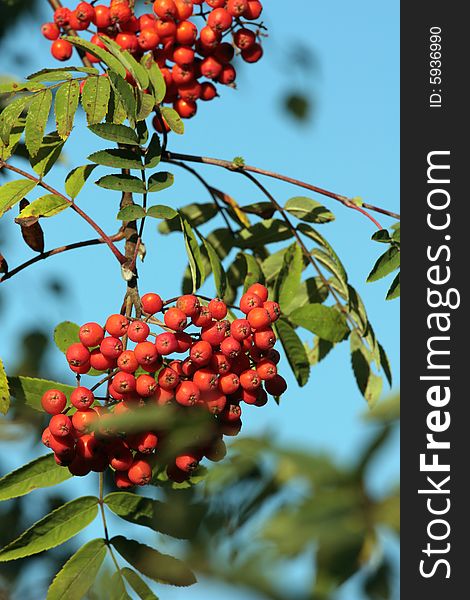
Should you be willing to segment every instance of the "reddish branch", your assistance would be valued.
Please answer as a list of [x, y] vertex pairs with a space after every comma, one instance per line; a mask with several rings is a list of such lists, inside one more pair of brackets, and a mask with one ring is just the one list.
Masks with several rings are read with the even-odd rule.
[[69, 204], [71, 209], [81, 216], [98, 234], [108, 246], [122, 266], [126, 261], [126, 258], [115, 245], [111, 239], [91, 217], [81, 209], [70, 199], [41, 180], [28, 173], [1, 160], [0, 161], [0, 169], [4, 168], [16, 173], [32, 181], [34, 181], [41, 187], [53, 194], [58, 196], [64, 200]]

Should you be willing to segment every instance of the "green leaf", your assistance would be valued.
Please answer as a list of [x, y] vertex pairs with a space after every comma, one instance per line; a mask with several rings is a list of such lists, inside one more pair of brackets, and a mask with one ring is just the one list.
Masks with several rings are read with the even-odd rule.
[[0, 137], [0, 158], [5, 161], [6, 161], [12, 156], [16, 149], [21, 139], [24, 130], [26, 119], [23, 117], [19, 118], [11, 129], [9, 139], [9, 143], [7, 146]]
[[98, 497], [86, 496], [74, 500], [59, 507], [33, 525], [16, 539], [0, 550], [0, 562], [4, 562], [33, 555], [60, 545], [73, 537], [93, 521], [97, 514], [98, 508]]
[[160, 162], [162, 150], [159, 137], [157, 134], [153, 134], [153, 135], [145, 153], [145, 168], [156, 168]]
[[139, 122], [145, 121], [153, 112], [155, 107], [155, 99], [152, 94], [148, 93], [144, 93], [137, 89], [136, 88], [137, 98], [137, 110], [136, 121]]
[[303, 223], [302, 223], [297, 226], [297, 230], [316, 242], [324, 248], [336, 266], [335, 273], [340, 280], [347, 283], [348, 279], [346, 271], [341, 261], [331, 245], [328, 242], [318, 231], [311, 226]]
[[69, 79], [72, 77], [71, 73], [84, 73], [90, 75], [99, 75], [99, 71], [95, 68], [91, 67], [81, 67], [65, 66], [67, 67], [55, 68], [45, 68], [28, 76], [27, 79], [35, 82], [40, 81], [59, 81], [65, 79]]
[[110, 71], [116, 73], [123, 77], [126, 77], [126, 69], [111, 53], [96, 45], [79, 37], [71, 36], [63, 36], [63, 39], [65, 39], [77, 47], [85, 51], [90, 53], [98, 58], [108, 66], [112, 70]]
[[[216, 216], [218, 212], [215, 203], [195, 203], [183, 207], [179, 209], [179, 212], [183, 214], [188, 221], [193, 227], [197, 227], [209, 221]], [[158, 231], [163, 234], [167, 234], [173, 231], [181, 231], [181, 222], [177, 219], [169, 219], [159, 224]]]
[[65, 141], [72, 131], [75, 116], [78, 106], [80, 94], [80, 83], [76, 80], [70, 80], [60, 85], [56, 92], [55, 101], [55, 115], [58, 135]]
[[0, 218], [8, 210], [10, 209], [19, 202], [37, 185], [36, 181], [32, 181], [28, 179], [22, 179], [9, 182], [0, 187]]
[[146, 213], [145, 209], [141, 206], [136, 204], [132, 204], [121, 209], [118, 214], [117, 217], [118, 220], [127, 221], [133, 221], [145, 217]]
[[308, 381], [310, 374], [310, 365], [306, 350], [301, 340], [295, 330], [282, 318], [276, 322], [275, 327], [285, 353], [292, 370], [300, 387], [305, 386]]
[[398, 298], [400, 295], [400, 273], [398, 273], [393, 282], [387, 294], [386, 299], [387, 300], [392, 300]]
[[109, 77], [113, 88], [123, 105], [127, 115], [130, 121], [135, 121], [137, 108], [136, 99], [133, 88], [123, 77], [113, 72], [109, 72]]
[[374, 282], [386, 276], [396, 270], [400, 265], [400, 251], [396, 246], [392, 246], [378, 259], [368, 277], [366, 282]]
[[392, 242], [392, 238], [391, 238], [389, 233], [386, 229], [382, 229], [382, 230], [377, 231], [373, 234], [371, 239], [374, 241], [381, 243], [390, 243]]
[[6, 106], [0, 115], [0, 137], [5, 145], [8, 146], [11, 131], [20, 118], [27, 105], [31, 100], [33, 96], [30, 95], [26, 96], [21, 96]]
[[200, 249], [191, 226], [185, 217], [180, 212], [180, 220], [184, 236], [186, 250], [188, 257], [191, 273], [193, 285], [193, 293], [200, 288], [204, 281], [205, 275], [205, 270], [203, 266]]
[[93, 583], [107, 554], [107, 548], [104, 539], [95, 539], [90, 541], [83, 546], [68, 560], [57, 574], [54, 579], [48, 590], [46, 600], [82, 600], [86, 595]]
[[47, 218], [55, 215], [70, 207], [71, 203], [65, 199], [55, 194], [47, 194], [35, 200], [23, 209], [15, 220], [17, 222], [22, 222], [28, 225], [32, 224], [40, 218]]
[[276, 211], [271, 202], [258, 202], [249, 205], [241, 206], [241, 210], [245, 213], [252, 214], [259, 216], [263, 219], [271, 219]]
[[82, 166], [77, 167], [68, 173], [65, 182], [65, 189], [70, 198], [75, 199], [78, 195], [93, 171], [96, 167], [96, 165], [91, 165], [87, 164]]
[[250, 254], [242, 253], [242, 255], [246, 262], [246, 267], [247, 271], [246, 276], [244, 282], [244, 292], [246, 292], [249, 287], [255, 283], [265, 283], [264, 275], [261, 266], [254, 256]]
[[301, 279], [304, 266], [303, 259], [303, 253], [301, 247], [295, 243], [289, 247], [284, 257], [284, 263], [280, 274], [276, 283], [276, 298], [279, 303], [282, 313], [289, 314], [291, 303], [296, 299], [301, 282]]
[[379, 342], [378, 344], [380, 359], [380, 363], [383, 370], [386, 376], [388, 382], [391, 387], [392, 385], [392, 373], [390, 363], [387, 355], [382, 345]]
[[95, 182], [98, 186], [112, 190], [139, 193], [143, 194], [146, 190], [143, 181], [137, 177], [129, 175], [119, 174], [114, 174], [112, 175], [108, 175], [101, 178]]
[[108, 112], [106, 116], [106, 122], [113, 124], [122, 124], [127, 118], [127, 112], [124, 105], [121, 100], [119, 95], [115, 91], [112, 86], [111, 91], [110, 100], [108, 108]]
[[370, 365], [372, 357], [359, 335], [354, 331], [350, 335], [351, 362], [354, 374], [359, 388], [370, 407], [374, 406], [380, 397], [383, 385], [382, 378], [375, 374], [372, 370]]
[[86, 114], [88, 126], [99, 123], [106, 117], [110, 96], [110, 85], [109, 78], [105, 76], [100, 76], [96, 77], [90, 77], [85, 80], [81, 96], [81, 102]]
[[35, 172], [41, 177], [44, 177], [50, 170], [59, 158], [65, 141], [55, 131], [45, 135], [38, 152], [34, 157], [29, 156], [30, 163]]
[[168, 172], [159, 172], [152, 175], [147, 182], [147, 186], [148, 192], [158, 192], [163, 190], [173, 185], [174, 181], [174, 175]]
[[151, 54], [147, 54], [142, 57], [142, 62], [147, 71], [149, 77], [150, 85], [154, 93], [156, 103], [161, 103], [164, 98], [166, 94], [166, 84], [162, 73], [156, 62], [152, 58]]
[[344, 271], [339, 267], [337, 262], [327, 253], [317, 248], [314, 248], [311, 253], [314, 258], [334, 276], [334, 278], [331, 282], [347, 301], [349, 298], [349, 292], [347, 280], [343, 278]]
[[34, 96], [30, 104], [26, 118], [25, 135], [25, 144], [29, 154], [34, 157], [39, 151], [44, 135], [52, 103], [52, 93], [50, 89], [45, 89]]
[[335, 307], [328, 307], [321, 304], [312, 304], [297, 309], [290, 314], [289, 318], [293, 323], [314, 333], [323, 339], [334, 343], [342, 341], [348, 335], [349, 331], [345, 315]]
[[238, 244], [241, 248], [258, 248], [267, 244], [283, 241], [292, 237], [292, 234], [290, 230], [283, 221], [276, 219], [272, 219], [268, 220], [264, 220], [256, 224], [249, 228], [240, 231], [240, 240]]
[[[8, 381], [2, 360], [0, 358], [0, 413], [6, 415], [9, 409], [10, 403], [10, 393], [9, 388]], [[0, 500], [1, 498], [1, 487], [0, 489]], [[0, 478], [0, 486], [2, 480]]]
[[302, 282], [299, 287], [295, 296], [288, 306], [287, 313], [285, 314], [289, 314], [296, 309], [306, 305], [307, 304], [311, 304], [324, 303], [329, 294], [329, 290], [320, 277], [311, 277]]
[[26, 404], [36, 410], [44, 413], [41, 403], [41, 397], [48, 389], [56, 389], [69, 396], [75, 387], [66, 385], [53, 381], [20, 376], [18, 377], [9, 377], [8, 379], [12, 396], [17, 400]]
[[71, 344], [79, 342], [79, 326], [72, 322], [68, 321], [64, 321], [57, 326], [54, 331], [54, 341], [59, 350], [65, 354], [68, 348]]
[[174, 109], [167, 107], [161, 107], [161, 113], [164, 119], [172, 131], [178, 134], [184, 134], [184, 124], [181, 118], [178, 113]]
[[123, 50], [114, 40], [106, 36], [102, 36], [101, 40], [110, 52], [124, 67], [128, 71], [129, 71], [141, 89], [146, 89], [149, 84], [149, 78], [146, 69], [139, 63], [136, 60], [127, 50]]
[[116, 536], [111, 539], [111, 543], [123, 558], [144, 575], [158, 582], [171, 585], [180, 586], [188, 586], [193, 584], [197, 581], [195, 576], [189, 568], [181, 561], [171, 556], [163, 554], [147, 546], [133, 540], [129, 540], [122, 536]]
[[334, 214], [318, 202], [306, 197], [295, 197], [288, 200], [284, 208], [291, 215], [303, 221], [321, 224], [333, 221], [335, 218]]
[[38, 458], [0, 478], [0, 501], [7, 500], [25, 495], [36, 489], [53, 486], [58, 484], [72, 477], [68, 469], [58, 466], [55, 461], [52, 452]]
[[128, 595], [123, 578], [120, 572], [115, 572], [112, 576], [110, 581], [109, 590], [109, 600], [132, 600], [130, 596]]
[[158, 600], [158, 599], [149, 587], [138, 574], [130, 568], [125, 567], [121, 569], [121, 573], [123, 574], [127, 581], [136, 593], [141, 600]]
[[147, 216], [154, 218], [161, 219], [172, 219], [178, 217], [178, 212], [172, 208], [164, 205], [155, 205], [147, 208]]
[[131, 128], [125, 125], [109, 123], [102, 123], [89, 126], [89, 129], [96, 135], [104, 139], [118, 143], [138, 146], [139, 142], [136, 132]]
[[10, 82], [0, 84], [0, 94], [5, 94], [16, 93], [24, 91], [29, 91], [34, 92], [39, 91], [45, 88], [44, 84], [32, 82], [26, 82], [8, 81]]
[[100, 165], [124, 169], [135, 169], [139, 170], [144, 169], [139, 155], [129, 149], [107, 149], [105, 150], [97, 151], [88, 156], [88, 160]]
[[211, 268], [214, 278], [214, 283], [217, 294], [219, 298], [224, 298], [227, 285], [227, 277], [221, 261], [214, 248], [209, 241], [200, 235], [204, 247], [207, 253], [210, 262]]
[[331, 351], [334, 347], [334, 344], [322, 339], [315, 336], [314, 340], [314, 344], [313, 348], [306, 348], [309, 361], [311, 365], [316, 365], [320, 363]]

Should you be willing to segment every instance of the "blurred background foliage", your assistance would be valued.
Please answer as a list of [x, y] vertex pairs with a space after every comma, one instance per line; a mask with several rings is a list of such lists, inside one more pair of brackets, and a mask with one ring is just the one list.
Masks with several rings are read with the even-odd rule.
[[[398, 597], [396, 565], [383, 542], [383, 531], [399, 535], [399, 490], [394, 480], [379, 494], [371, 494], [367, 478], [387, 441], [399, 425], [399, 398], [393, 397], [380, 403], [363, 417], [369, 422], [368, 437], [362, 448], [352, 448], [349, 464], [339, 464], [327, 455], [278, 445], [274, 431], [261, 438], [244, 438], [234, 442], [226, 459], [210, 469], [203, 483], [183, 489], [174, 489], [166, 483], [143, 493], [160, 499], [163, 513], [155, 516], [170, 529], [174, 523], [187, 540], [178, 544], [188, 563], [203, 577], [242, 588], [252, 597], [280, 600], [331, 600], [342, 584], [354, 576], [359, 577], [364, 599], [387, 600]], [[290, 43], [288, 49], [280, 47], [272, 59], [280, 78], [286, 76], [286, 93], [276, 100], [295, 121], [301, 123], [315, 117], [315, 94], [313, 88], [321, 67], [310, 47]], [[0, 571], [0, 599], [42, 600], [52, 577], [71, 554], [75, 541], [66, 546], [26, 559], [2, 564]], [[0, 504], [0, 548], [23, 531], [32, 521], [69, 499], [56, 487], [53, 492], [35, 492], [34, 500], [29, 496]], [[57, 377], [49, 359], [49, 332], [39, 324], [22, 334], [17, 347], [16, 363], [10, 375], [22, 374], [53, 379]], [[0, 419], [0, 439], [4, 453], [17, 442], [28, 445], [31, 455], [37, 454], [44, 421], [41, 415], [25, 406], [15, 403], [7, 419]], [[41, 2], [37, 0], [0, 0], [0, 44], [20, 19], [27, 19], [35, 28]], [[69, 293], [66, 282], [50, 277], [41, 284], [51, 303], [60, 303]], [[106, 565], [87, 597], [91, 600], [108, 598], [112, 572]], [[28, 61], [29, 48], [19, 46], [11, 56], [3, 57], [20, 65]], [[191, 590], [183, 590], [178, 597], [191, 597]], [[5, 472], [0, 453], [0, 475]], [[0, 319], [2, 307], [2, 293], [0, 289]], [[159, 531], [162, 527], [156, 522], [154, 529]]]

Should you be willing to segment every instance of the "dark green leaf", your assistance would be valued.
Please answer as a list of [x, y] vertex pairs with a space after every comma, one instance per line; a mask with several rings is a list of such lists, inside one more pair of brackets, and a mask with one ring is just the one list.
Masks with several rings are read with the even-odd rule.
[[83, 546], [68, 560], [57, 574], [48, 590], [47, 596], [46, 600], [82, 600], [86, 595], [93, 583], [107, 554], [107, 548], [104, 539], [95, 539], [90, 541]]
[[101, 39], [103, 43], [108, 49], [132, 76], [140, 87], [142, 89], [146, 89], [149, 84], [149, 77], [145, 68], [139, 63], [136, 60], [127, 50], [123, 50], [115, 41], [107, 36], [102, 36]]
[[283, 313], [290, 314], [290, 306], [297, 296], [301, 281], [302, 274], [304, 267], [302, 250], [298, 244], [294, 242], [288, 249], [284, 256], [284, 263], [276, 284], [276, 299], [279, 303]]
[[276, 219], [269, 220], [265, 220], [255, 224], [251, 227], [240, 232], [240, 240], [238, 245], [242, 248], [256, 248], [268, 244], [282, 241], [291, 238], [292, 234], [290, 230], [283, 221]]
[[311, 253], [314, 258], [334, 276], [335, 290], [336, 288], [347, 301], [349, 299], [349, 295], [347, 279], [342, 276], [346, 274], [337, 261], [334, 260], [329, 253], [323, 251], [317, 248], [314, 248]]
[[136, 117], [137, 106], [133, 88], [125, 79], [116, 73], [109, 72], [109, 77], [113, 88], [119, 97], [125, 109], [127, 116], [132, 122]]
[[110, 582], [110, 588], [108, 592], [109, 596], [109, 600], [132, 600], [130, 596], [128, 595], [123, 578], [120, 572], [115, 572], [112, 576]]
[[173, 185], [174, 181], [174, 177], [171, 173], [165, 172], [159, 172], [154, 174], [148, 179], [147, 186], [148, 192], [156, 192], [161, 191]]
[[321, 304], [312, 304], [297, 309], [290, 314], [289, 318], [293, 323], [314, 333], [323, 339], [334, 343], [339, 342], [346, 338], [349, 332], [345, 315], [335, 307], [328, 307]]
[[128, 117], [126, 109], [119, 95], [112, 86], [111, 90], [110, 101], [108, 107], [108, 112], [106, 116], [106, 122], [113, 124], [122, 124]]
[[348, 280], [346, 271], [340, 259], [332, 247], [324, 237], [315, 229], [311, 226], [303, 223], [297, 226], [297, 230], [299, 231], [323, 247], [335, 264], [336, 268], [335, 272], [340, 280], [347, 282]]
[[98, 186], [108, 189], [118, 191], [122, 191], [138, 193], [146, 193], [145, 185], [142, 180], [135, 176], [120, 174], [115, 174], [111, 175], [108, 175], [101, 178], [95, 182]]
[[8, 210], [18, 203], [36, 186], [36, 182], [28, 179], [22, 179], [9, 182], [0, 187], [0, 218]]
[[186, 251], [188, 256], [189, 263], [192, 276], [193, 286], [193, 293], [198, 290], [204, 281], [205, 275], [205, 271], [202, 264], [200, 249], [191, 226], [185, 217], [180, 212], [180, 219], [184, 235]]
[[184, 133], [184, 124], [181, 118], [178, 113], [174, 109], [167, 107], [162, 107], [161, 112], [164, 119], [172, 131], [180, 135]]
[[[5, 161], [6, 161], [12, 156], [20, 142], [24, 130], [26, 119], [23, 117], [19, 118], [11, 129], [9, 139], [8, 145], [5, 145], [0, 136], [0, 158]], [[0, 118], [1, 121], [1, 115]], [[0, 129], [1, 132], [1, 126]]]
[[147, 216], [154, 218], [161, 219], [173, 219], [178, 216], [178, 212], [172, 208], [164, 205], [155, 205], [147, 208]]
[[79, 37], [71, 36], [62, 36], [75, 46], [90, 53], [98, 58], [103, 62], [111, 69], [111, 73], [114, 72], [122, 77], [126, 77], [126, 69], [111, 53], [96, 45]]
[[381, 243], [391, 243], [392, 239], [389, 233], [386, 229], [382, 229], [382, 230], [377, 231], [373, 234], [371, 239], [374, 241]]
[[[10, 393], [9, 388], [8, 381], [2, 360], [0, 358], [0, 411], [4, 416], [8, 412], [10, 404]], [[2, 479], [0, 479], [0, 500], [1, 498], [1, 485]]]
[[393, 282], [387, 294], [386, 299], [387, 300], [392, 300], [398, 298], [400, 295], [400, 273], [398, 273]]
[[141, 206], [136, 204], [132, 204], [121, 209], [118, 214], [117, 217], [118, 220], [127, 221], [131, 221], [139, 219], [145, 217], [146, 213], [145, 209]]
[[139, 145], [139, 140], [134, 130], [128, 126], [110, 123], [104, 123], [100, 124], [96, 124], [89, 127], [90, 131], [104, 139], [118, 143], [130, 145]]
[[65, 141], [55, 131], [45, 135], [38, 152], [34, 157], [30, 157], [30, 163], [35, 172], [41, 177], [47, 174], [59, 158]]
[[308, 304], [324, 303], [329, 294], [329, 290], [320, 277], [311, 277], [301, 283], [294, 298], [290, 303], [288, 307], [289, 314], [294, 310]]
[[158, 600], [157, 597], [143, 580], [136, 572], [129, 568], [126, 567], [121, 569], [121, 573], [123, 574], [127, 581], [136, 593], [141, 600]]
[[151, 87], [154, 93], [155, 99], [158, 104], [161, 103], [166, 94], [166, 84], [163, 76], [159, 67], [150, 54], [143, 56], [142, 61], [143, 65], [147, 70], [150, 82]]
[[159, 137], [156, 133], [154, 133], [149, 144], [145, 154], [145, 168], [156, 168], [160, 162], [162, 150]]
[[64, 321], [57, 326], [54, 331], [54, 341], [58, 348], [65, 354], [68, 348], [71, 344], [79, 342], [79, 326], [72, 322], [68, 321]]
[[35, 156], [39, 151], [44, 135], [52, 103], [52, 93], [48, 88], [35, 95], [30, 103], [26, 119], [25, 134], [25, 142], [28, 152], [31, 156]]
[[82, 105], [86, 114], [88, 125], [98, 124], [104, 119], [107, 113], [110, 96], [110, 85], [109, 78], [105, 76], [91, 77], [87, 78], [83, 87], [81, 98]]
[[27, 105], [31, 100], [33, 96], [30, 95], [26, 96], [21, 96], [6, 106], [0, 115], [0, 137], [5, 145], [8, 146], [11, 131], [20, 118]]
[[310, 363], [304, 346], [301, 340], [293, 328], [283, 319], [279, 319], [276, 323], [275, 327], [289, 363], [298, 383], [301, 388], [308, 382], [310, 372]]
[[392, 246], [378, 259], [367, 279], [367, 282], [374, 282], [386, 276], [397, 269], [400, 265], [400, 251], [396, 246]]
[[260, 264], [256, 258], [250, 254], [242, 253], [243, 257], [246, 262], [247, 271], [244, 283], [244, 292], [246, 292], [249, 287], [255, 283], [265, 283], [264, 275], [261, 268]]
[[107, 149], [105, 150], [97, 151], [88, 156], [88, 160], [100, 165], [124, 169], [134, 169], [141, 170], [143, 167], [142, 162], [139, 155], [129, 149]]
[[189, 568], [181, 561], [171, 556], [163, 554], [147, 546], [121, 536], [116, 536], [111, 539], [111, 543], [121, 555], [126, 560], [135, 568], [146, 576], [158, 582], [178, 586], [188, 586], [197, 582], [196, 578]]
[[42, 456], [15, 470], [0, 479], [0, 501], [18, 497], [25, 495], [36, 489], [53, 486], [58, 484], [72, 477], [68, 469], [58, 466], [55, 461], [52, 453]]
[[206, 251], [210, 262], [211, 268], [214, 278], [214, 283], [215, 287], [218, 297], [223, 298], [224, 296], [227, 284], [226, 274], [221, 261], [215, 250], [208, 240], [200, 236], [204, 247]]
[[[214, 203], [195, 203], [183, 207], [179, 210], [185, 217], [193, 227], [197, 227], [207, 222], [217, 215], [217, 208]], [[181, 225], [178, 219], [171, 219], [160, 223], [158, 229], [160, 233], [165, 234], [175, 231], [181, 231]]]
[[65, 186], [66, 193], [71, 197], [69, 198], [75, 199], [85, 184], [87, 180], [93, 171], [96, 167], [96, 165], [87, 165], [89, 164], [77, 167], [70, 172], [66, 177]]
[[64, 140], [69, 136], [72, 130], [76, 111], [78, 107], [80, 92], [80, 83], [76, 80], [70, 80], [60, 85], [56, 92], [55, 101], [55, 115], [58, 135]]
[[41, 404], [41, 397], [48, 389], [56, 389], [69, 396], [75, 387], [66, 385], [53, 381], [20, 376], [18, 377], [9, 377], [8, 379], [12, 396], [18, 401], [23, 402], [34, 409], [43, 412]]
[[263, 219], [271, 219], [276, 211], [271, 202], [259, 202], [240, 207], [243, 212], [250, 214], [254, 214], [259, 216]]
[[90, 75], [99, 75], [99, 71], [95, 68], [91, 67], [80, 67], [66, 66], [68, 67], [54, 68], [46, 68], [29, 75], [27, 79], [35, 82], [42, 81], [59, 81], [72, 78], [72, 73], [77, 73], [81, 74], [84, 73]]
[[303, 221], [315, 223], [326, 223], [334, 220], [335, 218], [334, 214], [318, 202], [306, 197], [294, 197], [287, 201], [285, 206], [285, 210], [295, 217]]
[[35, 200], [23, 209], [15, 220], [16, 222], [25, 224], [27, 225], [32, 224], [40, 218], [48, 218], [60, 213], [71, 205], [69, 201], [55, 194], [47, 194]]
[[59, 507], [33, 525], [16, 539], [0, 550], [0, 562], [4, 562], [33, 555], [57, 546], [72, 538], [93, 521], [97, 514], [98, 508], [98, 497], [85, 496], [74, 500]]
[[390, 363], [387, 355], [383, 347], [379, 342], [378, 345], [380, 357], [380, 362], [387, 379], [388, 382], [391, 387], [392, 385], [392, 375]]
[[145, 121], [153, 112], [155, 107], [155, 99], [152, 94], [148, 93], [144, 93], [137, 89], [136, 91], [137, 97], [137, 112], [136, 121], [139, 122]]
[[370, 367], [371, 357], [370, 353], [364, 344], [360, 336], [354, 331], [350, 335], [351, 357], [351, 361], [355, 377], [360, 390], [370, 407], [374, 406], [381, 395], [382, 389], [382, 379], [373, 372]]
[[321, 362], [331, 351], [334, 347], [334, 344], [325, 340], [321, 339], [316, 336], [314, 340], [314, 345], [312, 349], [308, 348], [307, 351], [308, 358], [311, 365], [315, 365]]

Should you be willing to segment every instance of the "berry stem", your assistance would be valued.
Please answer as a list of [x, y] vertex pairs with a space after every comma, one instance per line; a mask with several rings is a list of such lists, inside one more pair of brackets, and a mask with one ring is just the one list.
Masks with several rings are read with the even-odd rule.
[[99, 498], [98, 503], [100, 508], [100, 512], [102, 520], [104, 533], [105, 542], [112, 560], [121, 579], [124, 587], [125, 586], [124, 581], [120, 567], [113, 550], [110, 542], [104, 506], [104, 473], [100, 471], [99, 476]]
[[127, 260], [115, 245], [111, 239], [92, 218], [74, 203], [74, 201], [50, 186], [40, 179], [14, 166], [9, 164], [2, 160], [0, 160], [0, 169], [4, 168], [20, 175], [32, 181], [34, 181], [41, 187], [53, 194], [58, 196], [69, 203], [71, 209], [81, 216], [100, 236], [108, 246], [121, 265]]
[[[221, 167], [233, 171], [241, 173], [250, 172], [280, 180], [312, 191], [335, 200], [341, 203], [348, 208], [355, 210], [360, 208], [349, 198], [285, 175], [253, 166], [245, 165], [238, 165], [231, 161], [207, 157], [177, 153], [167, 152], [162, 153], [161, 161], [168, 162], [174, 159], [185, 161], [211, 165]], [[370, 215], [363, 209], [374, 211], [399, 220], [401, 215], [367, 203], [363, 203], [361, 213], [371, 219]], [[373, 222], [378, 226], [381, 226], [375, 221]]]

